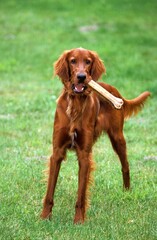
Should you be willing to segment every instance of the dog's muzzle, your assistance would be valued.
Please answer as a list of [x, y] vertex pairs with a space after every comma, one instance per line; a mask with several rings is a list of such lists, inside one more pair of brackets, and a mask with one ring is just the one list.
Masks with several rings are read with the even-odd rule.
[[76, 85], [76, 83], [72, 85], [72, 88], [74, 92], [80, 94], [78, 93], [83, 93], [86, 89], [87, 87], [84, 82], [85, 82], [86, 78], [86, 74], [84, 73], [78, 73], [77, 76], [77, 81], [78, 81]]

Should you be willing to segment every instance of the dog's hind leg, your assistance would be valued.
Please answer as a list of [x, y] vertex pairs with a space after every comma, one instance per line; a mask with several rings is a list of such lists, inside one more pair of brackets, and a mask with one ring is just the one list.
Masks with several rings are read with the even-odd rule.
[[126, 146], [126, 142], [122, 131], [117, 131], [119, 132], [113, 131], [109, 131], [108, 134], [112, 144], [113, 148], [119, 157], [122, 167], [123, 185], [125, 189], [129, 189], [130, 187], [130, 177], [129, 164], [127, 159]]

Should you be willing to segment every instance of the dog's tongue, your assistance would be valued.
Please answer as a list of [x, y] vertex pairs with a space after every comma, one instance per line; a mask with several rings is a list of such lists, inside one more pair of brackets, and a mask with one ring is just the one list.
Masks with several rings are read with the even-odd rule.
[[80, 83], [80, 84], [75, 85], [75, 89], [74, 87], [75, 92], [78, 92], [79, 93], [83, 91], [84, 89], [84, 85]]

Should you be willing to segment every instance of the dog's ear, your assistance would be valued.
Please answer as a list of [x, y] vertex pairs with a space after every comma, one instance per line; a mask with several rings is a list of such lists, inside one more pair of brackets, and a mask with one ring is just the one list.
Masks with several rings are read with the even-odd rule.
[[91, 76], [94, 81], [96, 81], [100, 78], [102, 74], [106, 72], [106, 70], [102, 60], [101, 60], [96, 52], [91, 51], [92, 57], [93, 59], [93, 63], [91, 71]]
[[63, 83], [69, 80], [69, 72], [67, 59], [68, 53], [71, 51], [64, 51], [62, 55], [59, 58], [54, 64], [54, 75], [60, 76], [59, 77], [62, 81]]

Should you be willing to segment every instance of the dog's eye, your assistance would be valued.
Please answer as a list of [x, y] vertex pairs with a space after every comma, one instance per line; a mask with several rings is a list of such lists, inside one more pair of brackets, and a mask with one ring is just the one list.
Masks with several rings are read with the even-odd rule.
[[86, 61], [85, 61], [87, 65], [90, 65], [91, 61], [92, 60], [86, 59]]
[[72, 58], [74, 59], [71, 59], [71, 62], [70, 60], [71, 64], [76, 64], [76, 59]]

